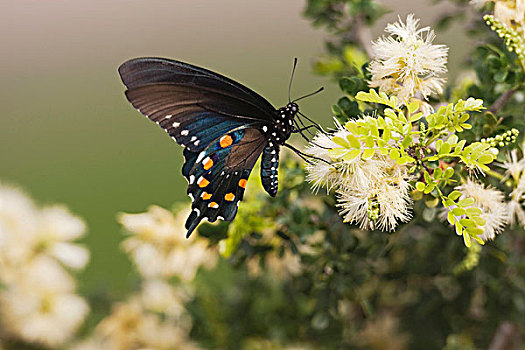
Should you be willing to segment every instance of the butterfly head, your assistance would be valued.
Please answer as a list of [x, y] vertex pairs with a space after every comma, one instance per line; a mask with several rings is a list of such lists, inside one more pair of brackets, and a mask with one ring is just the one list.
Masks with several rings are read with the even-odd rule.
[[287, 104], [286, 109], [291, 112], [292, 112], [294, 116], [299, 111], [299, 107], [295, 102], [291, 102]]

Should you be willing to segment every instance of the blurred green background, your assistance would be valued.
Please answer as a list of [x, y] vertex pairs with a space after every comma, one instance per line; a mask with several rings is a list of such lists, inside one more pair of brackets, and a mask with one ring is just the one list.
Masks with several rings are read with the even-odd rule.
[[[124, 98], [122, 85], [117, 74], [117, 67], [127, 59], [139, 56], [161, 56], [174, 58], [210, 68], [240, 81], [262, 94], [277, 107], [287, 103], [287, 87], [293, 56], [300, 59], [294, 83], [293, 96], [310, 92], [322, 85], [328, 88], [324, 93], [300, 102], [302, 111], [327, 126], [331, 118], [330, 107], [340, 95], [338, 87], [311, 73], [311, 62], [323, 49], [323, 39], [326, 34], [314, 29], [301, 15], [304, 5], [302, 0], [276, 0], [254, 1], [238, 0], [216, 1], [175, 0], [125, 1], [71, 1], [59, 0], [37, 1], [0, 1], [0, 83], [0, 181], [20, 185], [41, 203], [64, 203], [87, 221], [89, 231], [85, 241], [92, 253], [90, 265], [80, 278], [82, 293], [104, 292], [119, 297], [129, 289], [134, 281], [128, 261], [117, 246], [123, 236], [115, 220], [115, 213], [143, 211], [150, 203], [168, 207], [175, 201], [189, 201], [185, 194], [186, 183], [181, 174], [181, 151], [162, 130], [135, 111]], [[381, 34], [385, 24], [412, 12], [422, 19], [424, 25], [432, 25], [432, 19], [454, 8], [449, 4], [440, 4], [429, 11], [430, 2], [395, 0], [384, 4], [394, 11], [384, 17], [374, 30], [374, 38]], [[451, 46], [449, 80], [461, 62], [461, 38], [443, 32], [436, 41]]]

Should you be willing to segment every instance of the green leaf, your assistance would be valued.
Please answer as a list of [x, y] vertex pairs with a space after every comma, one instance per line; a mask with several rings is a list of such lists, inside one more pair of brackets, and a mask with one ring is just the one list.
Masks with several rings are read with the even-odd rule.
[[459, 205], [463, 207], [467, 207], [473, 205], [475, 201], [473, 198], [467, 198], [459, 201], [458, 204]]
[[470, 234], [469, 234], [466, 232], [464, 232], [463, 235], [465, 245], [470, 248], [471, 246]]
[[450, 167], [446, 169], [443, 175], [444, 178], [446, 179], [450, 179], [454, 174], [454, 169], [451, 167]]
[[466, 209], [466, 212], [469, 217], [478, 216], [482, 214], [482, 210], [479, 208], [475, 207], [471, 207]]
[[360, 155], [361, 151], [360, 149], [352, 149], [348, 151], [347, 152], [343, 157], [343, 160], [346, 161], [351, 161], [355, 159]]
[[367, 160], [373, 157], [374, 153], [375, 153], [375, 149], [371, 148], [364, 150], [361, 156], [362, 159]]
[[389, 155], [391, 159], [395, 160], [399, 159], [401, 155], [398, 149], [394, 148], [390, 150]]
[[419, 103], [416, 101], [412, 101], [414, 102], [409, 103], [407, 107], [408, 111], [409, 114], [413, 114], [418, 108], [419, 107]]
[[455, 224], [455, 217], [451, 211], [449, 211], [447, 215], [447, 219], [450, 224], [453, 225]]
[[461, 192], [456, 190], [452, 192], [447, 196], [451, 199], [454, 200], [456, 200], [461, 196]]
[[417, 182], [416, 185], [416, 189], [421, 192], [424, 190], [426, 185], [424, 184], [426, 183], [421, 182]]
[[452, 211], [455, 216], [461, 216], [465, 214], [466, 213], [465, 209], [458, 207], [454, 208], [453, 207]]
[[361, 143], [359, 141], [354, 135], [350, 134], [349, 133], [346, 137], [347, 140], [350, 146], [353, 148], [359, 149], [361, 147]]
[[[350, 148], [350, 144], [343, 138], [342, 137], [334, 136], [332, 139], [333, 142], [345, 148]], [[358, 147], [353, 147], [356, 148]]]
[[459, 220], [461, 224], [465, 227], [477, 227], [477, 225], [475, 221], [471, 219], [463, 218]]

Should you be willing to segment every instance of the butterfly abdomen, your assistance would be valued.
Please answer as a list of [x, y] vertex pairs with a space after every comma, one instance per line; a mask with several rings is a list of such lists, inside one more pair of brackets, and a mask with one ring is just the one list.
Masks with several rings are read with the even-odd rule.
[[262, 184], [265, 190], [273, 197], [277, 194], [278, 188], [278, 177], [279, 155], [279, 145], [269, 144], [264, 150], [262, 155], [261, 166], [261, 176]]

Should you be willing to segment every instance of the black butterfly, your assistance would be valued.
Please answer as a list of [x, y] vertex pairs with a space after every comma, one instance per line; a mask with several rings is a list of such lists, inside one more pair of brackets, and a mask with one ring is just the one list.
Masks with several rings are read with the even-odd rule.
[[261, 176], [264, 189], [272, 196], [276, 196], [278, 185], [279, 148], [282, 144], [304, 155], [286, 143], [292, 132], [298, 132], [302, 130], [294, 119], [299, 110], [298, 105], [292, 101], [282, 108], [276, 109], [264, 98], [250, 89], [224, 76], [190, 64], [162, 58], [136, 58], [126, 62], [119, 67], [120, 76], [127, 88], [126, 97], [136, 109], [163, 128], [176, 142], [184, 147], [185, 162], [182, 171], [189, 183], [187, 192], [192, 201], [192, 211], [185, 224], [188, 238], [203, 218], [213, 223], [217, 219], [232, 221], [236, 215], [239, 202], [243, 197], [249, 175], [262, 152]]

